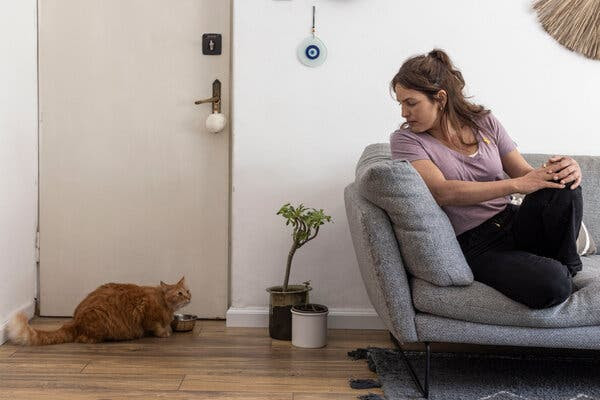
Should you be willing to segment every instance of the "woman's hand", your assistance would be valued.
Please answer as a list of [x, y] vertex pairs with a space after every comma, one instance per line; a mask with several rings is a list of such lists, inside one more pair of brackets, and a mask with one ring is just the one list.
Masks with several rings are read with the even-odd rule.
[[531, 170], [531, 171], [519, 178], [515, 178], [516, 188], [518, 193], [529, 194], [544, 188], [554, 188], [561, 189], [565, 187], [565, 185], [560, 183], [552, 182], [554, 177], [553, 173], [557, 170], [551, 166], [544, 166], [540, 168]]
[[580, 185], [582, 178], [581, 170], [580, 167], [576, 161], [570, 157], [564, 156], [553, 156], [543, 165], [548, 167], [549, 171], [553, 174], [553, 180], [562, 184], [573, 182], [570, 188], [572, 190], [576, 188]]

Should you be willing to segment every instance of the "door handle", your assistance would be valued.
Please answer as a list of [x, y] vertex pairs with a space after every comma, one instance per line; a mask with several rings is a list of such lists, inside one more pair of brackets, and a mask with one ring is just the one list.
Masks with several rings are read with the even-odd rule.
[[194, 104], [212, 103], [212, 113], [221, 113], [221, 83], [217, 78], [213, 83], [213, 92], [212, 97], [207, 99], [195, 101]]
[[221, 112], [221, 83], [217, 78], [213, 83], [213, 96], [207, 99], [195, 101], [194, 104], [212, 103], [212, 114], [209, 115], [206, 121], [205, 125], [208, 131], [212, 133], [218, 133], [222, 131], [226, 125], [226, 121], [225, 117]]

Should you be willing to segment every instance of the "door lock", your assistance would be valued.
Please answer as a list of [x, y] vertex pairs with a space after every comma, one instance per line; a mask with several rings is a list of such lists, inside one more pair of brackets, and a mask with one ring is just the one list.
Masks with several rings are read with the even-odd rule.
[[221, 34], [207, 33], [208, 34], [203, 34], [202, 39], [202, 50], [204, 55], [220, 55], [222, 51], [222, 38]]

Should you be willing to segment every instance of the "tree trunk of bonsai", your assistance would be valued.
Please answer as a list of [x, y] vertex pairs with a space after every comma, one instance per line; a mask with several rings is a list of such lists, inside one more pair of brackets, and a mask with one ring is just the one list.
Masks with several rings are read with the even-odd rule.
[[289, 279], [293, 257], [295, 253], [298, 248], [298, 246], [296, 242], [294, 242], [289, 252], [287, 262], [286, 271], [283, 288], [283, 291], [287, 291]]

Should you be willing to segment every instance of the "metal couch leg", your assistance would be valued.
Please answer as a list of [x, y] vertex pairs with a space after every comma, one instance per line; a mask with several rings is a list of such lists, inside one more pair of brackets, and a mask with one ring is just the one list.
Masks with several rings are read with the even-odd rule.
[[423, 396], [424, 398], [428, 398], [429, 392], [429, 387], [430, 365], [430, 344], [427, 342], [425, 342], [426, 350], [426, 366], [424, 382], [424, 387], [420, 382], [413, 367], [408, 359], [405, 354], [402, 348], [399, 349], [401, 353], [403, 359], [408, 369], [415, 384]]
[[430, 363], [430, 357], [431, 353], [430, 348], [430, 342], [424, 342], [426, 349], [426, 365], [425, 372], [424, 385], [421, 384], [412, 365], [408, 359], [404, 351], [397, 340], [390, 334], [392, 339], [400, 351], [403, 360], [410, 373], [411, 377], [413, 381], [424, 398], [428, 399], [429, 391]]

